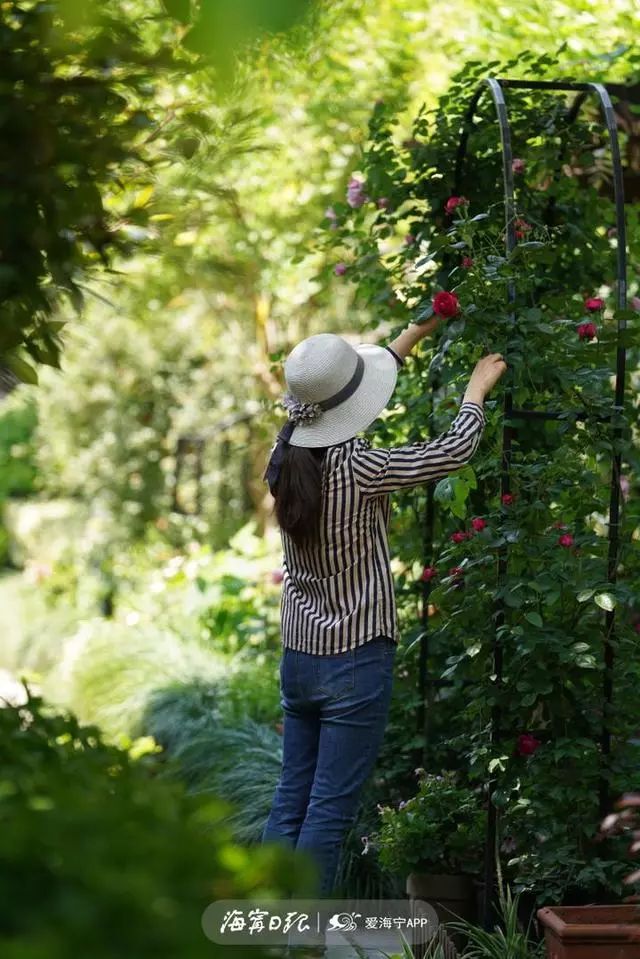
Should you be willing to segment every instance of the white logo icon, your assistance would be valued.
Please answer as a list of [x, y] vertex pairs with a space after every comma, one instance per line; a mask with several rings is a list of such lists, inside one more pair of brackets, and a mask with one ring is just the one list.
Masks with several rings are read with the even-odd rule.
[[357, 929], [357, 923], [354, 918], [363, 916], [359, 913], [336, 913], [330, 918], [325, 931], [353, 931]]

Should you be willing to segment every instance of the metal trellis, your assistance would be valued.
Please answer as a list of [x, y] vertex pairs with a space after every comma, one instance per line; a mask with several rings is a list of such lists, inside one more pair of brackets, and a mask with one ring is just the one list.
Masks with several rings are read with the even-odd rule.
[[[609, 91], [623, 97], [626, 87], [593, 83], [512, 80], [505, 78], [486, 78], [478, 87], [466, 111], [455, 163], [454, 192], [459, 193], [461, 177], [478, 103], [485, 92], [489, 91], [493, 100], [500, 132], [502, 154], [505, 210], [505, 246], [508, 257], [516, 247], [513, 161], [510, 128], [505, 92], [509, 89], [558, 91], [577, 94], [567, 114], [568, 123], [576, 119], [582, 106], [591, 94], [597, 97], [607, 130], [613, 166], [613, 183], [617, 237], [616, 306], [621, 311], [627, 306], [627, 265], [623, 175], [615, 114]], [[623, 431], [626, 353], [623, 335], [627, 320], [620, 314], [617, 319], [617, 336], [613, 413], [600, 415], [577, 410], [572, 413], [574, 419], [613, 420], [613, 439], [609, 505], [607, 582], [612, 585], [616, 582], [619, 549], [621, 452], [618, 444]], [[603, 651], [604, 668], [601, 737], [601, 770], [599, 790], [599, 806], [602, 816], [607, 812], [609, 801], [607, 769], [611, 748], [611, 736], [608, 719], [613, 696], [613, 675], [615, 631], [615, 608], [604, 612]], [[500, 486], [501, 496], [511, 492], [511, 454], [512, 440], [517, 430], [513, 419], [547, 421], [566, 417], [566, 412], [514, 408], [512, 391], [507, 387], [504, 394]], [[484, 886], [482, 921], [487, 930], [494, 922], [493, 897], [495, 882], [495, 854], [497, 835], [497, 810], [492, 800], [497, 778], [491, 777], [488, 783], [488, 809], [484, 861]], [[422, 705], [418, 715], [418, 728], [423, 731], [426, 720], [424, 706], [425, 690], [444, 681], [427, 676], [428, 636], [426, 607], [430, 584], [425, 584], [423, 595], [425, 608], [420, 653], [420, 685]], [[492, 680], [495, 690], [500, 688], [503, 675], [501, 628], [505, 621], [505, 604], [501, 597], [495, 601], [495, 629], [492, 646]], [[497, 584], [505, 583], [508, 564], [508, 547], [506, 543], [498, 550], [497, 569]], [[496, 702], [491, 711], [491, 742], [498, 742], [502, 735], [500, 706]], [[428, 496], [425, 523], [425, 540], [430, 544], [434, 522], [433, 496]], [[515, 325], [516, 282], [512, 277], [507, 285], [507, 303], [511, 307], [510, 320]]]

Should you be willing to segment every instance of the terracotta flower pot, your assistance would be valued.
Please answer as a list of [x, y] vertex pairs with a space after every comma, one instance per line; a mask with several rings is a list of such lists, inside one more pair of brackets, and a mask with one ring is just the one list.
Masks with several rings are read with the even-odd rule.
[[598, 905], [543, 907], [537, 911], [537, 916], [545, 931], [545, 939], [548, 959], [640, 959], [640, 905]]

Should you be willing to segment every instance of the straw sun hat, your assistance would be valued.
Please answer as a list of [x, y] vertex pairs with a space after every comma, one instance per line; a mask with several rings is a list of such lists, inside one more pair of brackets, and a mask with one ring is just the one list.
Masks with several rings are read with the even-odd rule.
[[395, 356], [388, 348], [370, 344], [351, 345], [337, 334], [323, 333], [308, 337], [296, 345], [285, 361], [284, 372], [288, 391], [282, 401], [289, 414], [289, 419], [278, 435], [265, 476], [272, 487], [275, 482], [286, 444], [302, 447], [321, 447], [339, 444], [353, 437], [371, 423], [388, 404], [396, 385], [398, 365]]

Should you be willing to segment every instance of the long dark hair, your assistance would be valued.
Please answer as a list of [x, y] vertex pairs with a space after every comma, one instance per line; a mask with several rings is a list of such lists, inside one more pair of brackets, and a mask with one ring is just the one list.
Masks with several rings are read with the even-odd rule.
[[317, 538], [322, 507], [322, 468], [326, 447], [309, 448], [288, 445], [285, 452], [274, 492], [276, 517], [280, 528], [288, 533], [296, 545], [312, 544]]

